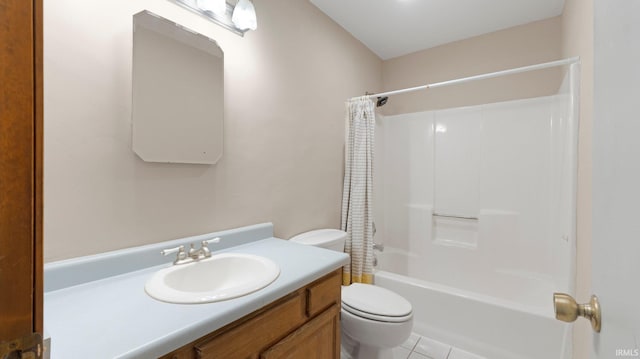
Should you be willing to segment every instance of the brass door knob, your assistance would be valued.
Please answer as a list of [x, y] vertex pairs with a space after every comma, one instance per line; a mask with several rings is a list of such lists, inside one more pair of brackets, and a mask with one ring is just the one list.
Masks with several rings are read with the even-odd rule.
[[583, 304], [578, 304], [572, 296], [564, 293], [554, 293], [554, 306], [556, 319], [567, 322], [573, 322], [580, 316], [590, 320], [593, 330], [599, 333], [601, 330], [601, 312], [599, 302], [597, 296], [592, 295], [589, 303]]

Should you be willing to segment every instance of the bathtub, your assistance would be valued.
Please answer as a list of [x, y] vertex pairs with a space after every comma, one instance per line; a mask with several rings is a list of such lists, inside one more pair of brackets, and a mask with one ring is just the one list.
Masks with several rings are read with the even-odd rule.
[[[571, 330], [569, 325], [555, 320], [553, 314], [545, 315], [527, 306], [501, 299], [462, 290], [381, 270], [375, 272], [375, 284], [400, 294], [412, 303], [414, 312], [414, 332], [418, 334], [462, 349], [490, 359], [569, 359], [571, 355]], [[553, 302], [550, 295], [549, 306]]]

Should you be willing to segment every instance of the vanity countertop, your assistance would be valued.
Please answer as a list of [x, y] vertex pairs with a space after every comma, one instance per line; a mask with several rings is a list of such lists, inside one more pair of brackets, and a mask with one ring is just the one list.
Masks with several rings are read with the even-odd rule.
[[[214, 253], [235, 252], [261, 255], [278, 263], [281, 270], [279, 277], [270, 285], [254, 293], [235, 299], [205, 304], [174, 304], [161, 302], [150, 297], [144, 291], [145, 282], [157, 271], [171, 265], [172, 258], [163, 258], [167, 263], [109, 276], [67, 286], [50, 288], [44, 294], [44, 328], [51, 338], [51, 359], [96, 358], [149, 358], [161, 356], [244, 316], [346, 264], [349, 258], [346, 254], [294, 243], [273, 237], [268, 237], [220, 250], [215, 245], [211, 246]], [[70, 270], [81, 271], [89, 268], [81, 263]], [[65, 275], [72, 273], [67, 267]]]

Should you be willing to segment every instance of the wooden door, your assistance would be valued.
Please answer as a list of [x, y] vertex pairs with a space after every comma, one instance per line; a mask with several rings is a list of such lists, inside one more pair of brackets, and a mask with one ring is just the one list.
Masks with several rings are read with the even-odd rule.
[[30, 337], [33, 332], [42, 332], [42, 0], [0, 0], [0, 350], [13, 346], [19, 350], [22, 344], [17, 340]]

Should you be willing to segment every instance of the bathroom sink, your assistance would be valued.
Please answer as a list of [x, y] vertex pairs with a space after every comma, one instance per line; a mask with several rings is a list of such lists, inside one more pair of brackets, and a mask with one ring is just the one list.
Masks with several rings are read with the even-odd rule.
[[280, 275], [280, 267], [270, 259], [255, 255], [235, 253], [222, 253], [204, 259], [185, 264], [174, 265], [156, 272], [146, 283], [145, 290], [150, 296], [158, 300], [171, 303], [190, 304], [207, 303], [221, 301], [246, 295], [268, 286]]

